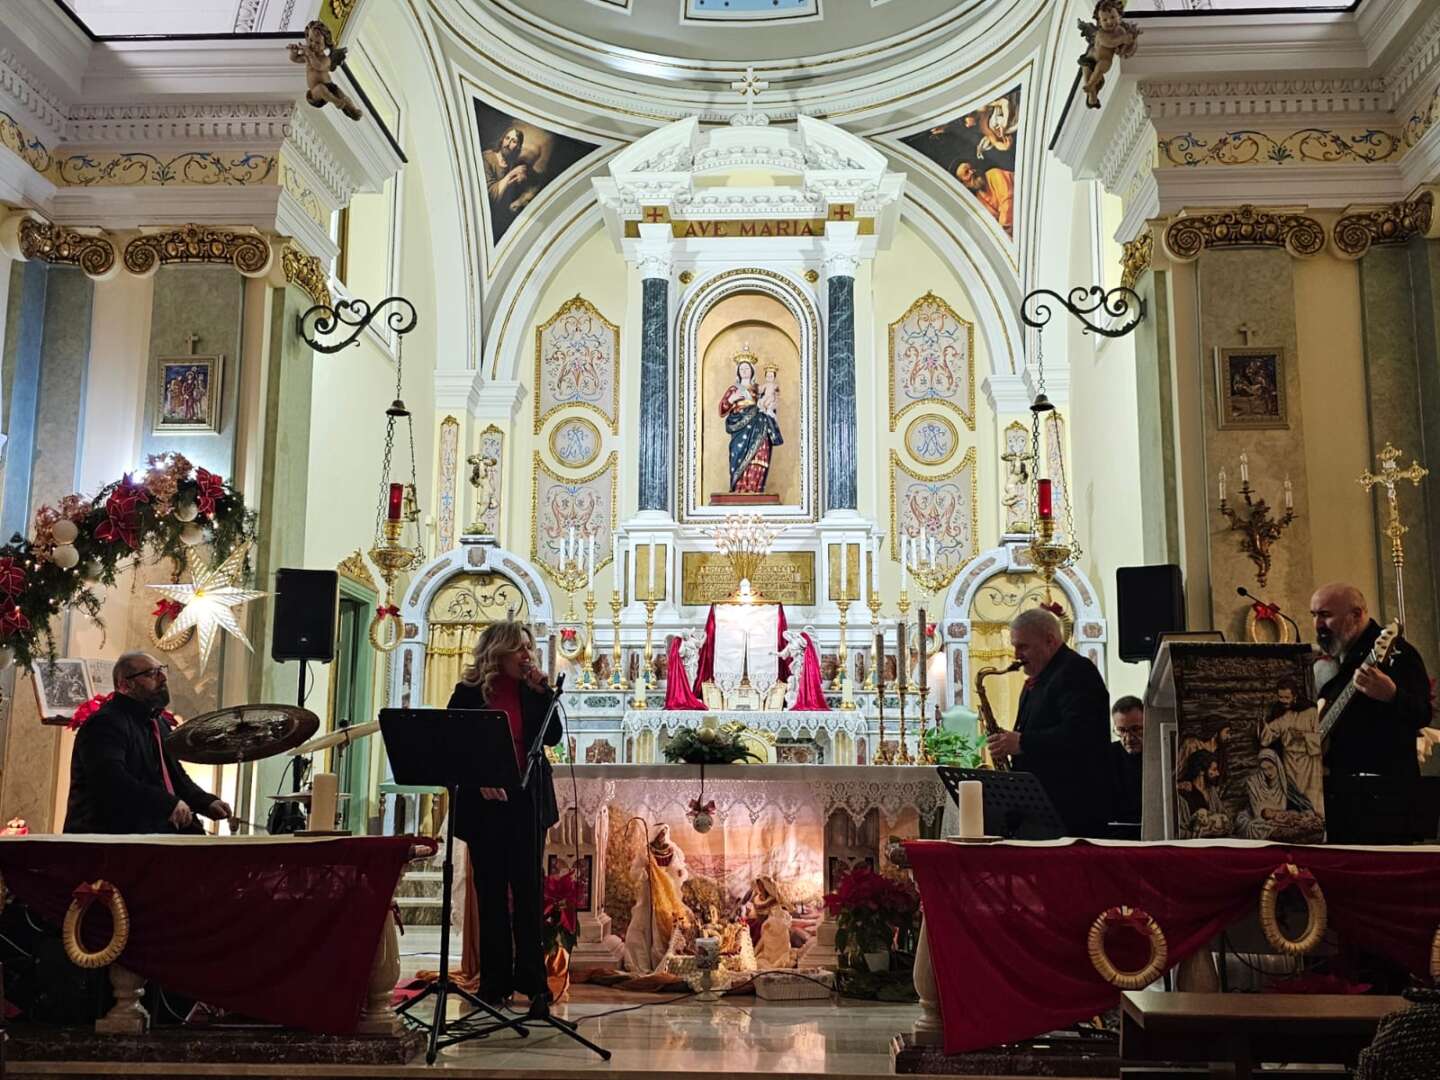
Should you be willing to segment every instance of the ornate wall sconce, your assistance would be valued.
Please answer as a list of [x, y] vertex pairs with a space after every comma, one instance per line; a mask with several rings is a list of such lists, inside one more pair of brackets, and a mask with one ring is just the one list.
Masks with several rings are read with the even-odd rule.
[[1242, 452], [1240, 459], [1241, 482], [1240, 493], [1244, 500], [1246, 512], [1244, 518], [1228, 504], [1226, 496], [1227, 472], [1222, 468], [1219, 473], [1219, 510], [1230, 523], [1230, 530], [1241, 533], [1241, 549], [1257, 567], [1257, 583], [1262, 587], [1266, 586], [1271, 563], [1271, 549], [1294, 518], [1292, 485], [1288, 478], [1283, 482], [1285, 515], [1277, 519], [1271, 517], [1271, 509], [1263, 497], [1254, 497], [1248, 478], [1248, 455]]

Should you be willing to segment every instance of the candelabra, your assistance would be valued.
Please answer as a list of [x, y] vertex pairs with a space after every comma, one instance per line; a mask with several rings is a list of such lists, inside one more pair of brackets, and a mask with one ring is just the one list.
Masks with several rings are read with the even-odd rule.
[[898, 705], [898, 750], [893, 763], [905, 765], [914, 763], [906, 744], [906, 723], [905, 706], [908, 689], [908, 676], [909, 660], [906, 633], [910, 603], [908, 590], [902, 587], [897, 602], [897, 609], [899, 616], [897, 627], [897, 675], [896, 686]]
[[642, 660], [634, 685], [633, 705], [637, 708], [643, 709], [648, 707], [647, 688], [649, 684], [653, 668], [653, 652], [652, 648], [654, 615], [659, 600], [651, 598], [643, 600], [646, 612], [646, 627]]
[[1253, 497], [1248, 477], [1248, 454], [1242, 453], [1240, 457], [1241, 479], [1240, 493], [1243, 497], [1247, 513], [1243, 519], [1228, 503], [1226, 497], [1226, 477], [1223, 468], [1219, 474], [1219, 511], [1230, 522], [1230, 530], [1241, 533], [1240, 548], [1257, 567], [1257, 582], [1262, 588], [1266, 585], [1271, 563], [1271, 549], [1294, 518], [1293, 507], [1293, 495], [1290, 481], [1286, 479], [1283, 484], [1285, 515], [1277, 519], [1272, 518], [1269, 505], [1263, 497]]
[[752, 578], [768, 554], [774, 541], [784, 527], [771, 524], [758, 515], [732, 515], [725, 518], [712, 534], [718, 551], [729, 560], [737, 582], [736, 592], [731, 598], [731, 602], [752, 603], [760, 598], [760, 593], [753, 585]]
[[581, 654], [581, 669], [577, 683], [579, 689], [592, 690], [597, 688], [593, 667], [594, 655], [593, 644], [594, 640], [596, 600], [593, 587], [586, 589], [586, 598], [584, 604], [586, 615], [585, 642], [583, 642]]
[[839, 613], [839, 631], [838, 662], [836, 680], [836, 687], [842, 691], [841, 710], [852, 712], [855, 708], [849, 676], [849, 664], [847, 630], [848, 624], [848, 610], [851, 603], [849, 599], [842, 598], [835, 602]]
[[612, 670], [610, 684], [610, 690], [622, 691], [628, 688], [628, 683], [623, 674], [623, 658], [621, 644], [621, 614], [623, 603], [618, 587], [612, 590], [610, 605], [612, 616]]
[[[877, 590], [872, 582], [867, 602], [871, 615], [871, 627], [872, 635], [878, 636], [880, 632], [880, 614], [882, 603]], [[864, 689], [869, 691], [876, 689], [876, 672], [879, 661], [878, 655], [867, 673]]]

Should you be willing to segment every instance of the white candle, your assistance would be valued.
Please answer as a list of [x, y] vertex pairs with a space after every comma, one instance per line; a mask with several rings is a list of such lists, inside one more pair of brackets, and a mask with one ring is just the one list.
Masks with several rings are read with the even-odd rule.
[[936, 563], [936, 538], [932, 536], [929, 540], [929, 561], [932, 566]]
[[1240, 476], [1242, 483], [1248, 483], [1248, 452], [1241, 451], [1240, 460]]
[[655, 536], [651, 533], [649, 545], [649, 555], [647, 599], [655, 599], [655, 579], [657, 552]]
[[984, 835], [983, 789], [981, 781], [962, 781], [958, 784], [959, 804], [959, 837], [979, 837]]
[[915, 564], [918, 566], [928, 553], [929, 549], [928, 526], [922, 526], [919, 541], [919, 555]]
[[878, 593], [878, 570], [880, 539], [878, 534], [873, 537], [870, 562], [870, 587], [872, 593]]
[[1226, 484], [1227, 478], [1225, 469], [1221, 468], [1218, 475], [1219, 487], [1219, 497], [1221, 502], [1226, 501]]
[[578, 550], [576, 542], [576, 531], [573, 525], [569, 529], [569, 534], [568, 559], [572, 562], [578, 562]]
[[900, 538], [900, 588], [901, 592], [905, 591], [907, 587], [907, 567], [906, 562], [908, 543], [908, 537], [902, 534]]
[[620, 585], [622, 580], [620, 552], [620, 539], [618, 533], [612, 533], [612, 564], [616, 585], [616, 592], [620, 591]]
[[840, 579], [840, 598], [844, 600], [847, 596], [848, 545], [842, 537], [842, 542], [838, 545], [840, 565], [839, 575]]
[[1284, 495], [1284, 505], [1287, 510], [1293, 509], [1293, 492], [1291, 480], [1287, 476], [1283, 483]]
[[595, 570], [595, 535], [592, 533], [589, 538], [588, 553], [588, 577], [593, 582]]
[[320, 772], [313, 775], [311, 787], [311, 800], [309, 826], [310, 830], [333, 831], [336, 827], [338, 796], [338, 775], [333, 773]]

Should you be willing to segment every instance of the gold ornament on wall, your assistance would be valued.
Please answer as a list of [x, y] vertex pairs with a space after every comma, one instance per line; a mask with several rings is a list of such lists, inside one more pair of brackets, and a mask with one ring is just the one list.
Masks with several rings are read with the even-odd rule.
[[600, 415], [612, 433], [619, 434], [619, 382], [617, 371], [620, 348], [619, 326], [608, 321], [594, 305], [577, 294], [536, 329], [534, 371], [534, 432], [537, 436], [550, 417], [568, 407], [587, 409]]
[[1427, 234], [1431, 228], [1435, 197], [1428, 190], [1412, 201], [1392, 203], [1377, 209], [1344, 215], [1335, 224], [1333, 235], [1336, 250], [1344, 257], [1355, 259], [1362, 257], [1373, 244], [1395, 244], [1404, 243], [1414, 236]]
[[900, 318], [889, 324], [887, 335], [889, 354], [888, 387], [891, 432], [897, 430], [898, 421], [910, 411], [930, 405], [946, 408], [958, 414], [968, 430], [975, 430], [974, 324], [963, 318], [944, 300], [928, 290]]
[[1164, 234], [1165, 249], [1174, 259], [1191, 262], [1207, 249], [1254, 247], [1282, 247], [1294, 257], [1314, 256], [1325, 248], [1326, 236], [1323, 226], [1314, 219], [1300, 214], [1271, 212], [1247, 204], [1236, 209], [1179, 217], [1167, 227]]
[[1141, 274], [1151, 267], [1154, 249], [1153, 231], [1147, 226], [1138, 236], [1124, 245], [1121, 263], [1122, 267], [1121, 288], [1133, 289]]
[[340, 576], [377, 594], [379, 590], [377, 583], [368, 565], [365, 561], [362, 553], [358, 548], [337, 565], [337, 571]]
[[52, 265], [75, 265], [92, 278], [100, 278], [109, 274], [115, 267], [116, 258], [114, 246], [104, 236], [88, 235], [47, 222], [26, 218], [19, 225], [19, 242], [21, 252], [26, 259], [46, 262]]
[[252, 232], [236, 232], [191, 224], [169, 231], [142, 235], [129, 242], [124, 249], [123, 265], [129, 271], [140, 276], [148, 276], [164, 265], [206, 263], [231, 265], [244, 276], [259, 277], [269, 270], [272, 259], [271, 245], [264, 237]]
[[332, 299], [328, 284], [328, 275], [320, 259], [302, 251], [292, 244], [286, 246], [282, 253], [282, 270], [287, 283], [295, 285], [304, 291], [316, 305], [332, 307]]

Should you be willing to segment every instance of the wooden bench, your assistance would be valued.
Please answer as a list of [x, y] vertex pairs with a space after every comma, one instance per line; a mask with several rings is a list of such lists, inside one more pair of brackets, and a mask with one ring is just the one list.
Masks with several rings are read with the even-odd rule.
[[1370, 1045], [1381, 1017], [1409, 1006], [1401, 997], [1358, 995], [1231, 994], [1139, 991], [1123, 993], [1120, 1055], [1122, 1067], [1143, 1062], [1230, 1062], [1237, 1080], [1247, 1080], [1258, 1063], [1331, 1063], [1354, 1068], [1361, 1050]]

